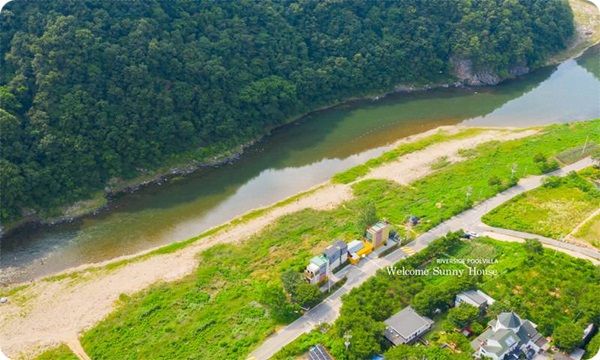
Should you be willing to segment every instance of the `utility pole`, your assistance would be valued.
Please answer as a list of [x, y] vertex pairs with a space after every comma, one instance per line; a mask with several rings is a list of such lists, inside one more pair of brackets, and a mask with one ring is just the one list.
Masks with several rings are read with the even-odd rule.
[[581, 155], [582, 157], [585, 153], [585, 149], [586, 150], [589, 139], [589, 135], [587, 135], [586, 140], [584, 144], [584, 145]]
[[347, 352], [350, 345], [351, 345], [350, 340], [352, 337], [351, 333], [350, 331], [346, 331], [343, 337], [345, 341], [344, 340], [344, 344], [345, 346]]

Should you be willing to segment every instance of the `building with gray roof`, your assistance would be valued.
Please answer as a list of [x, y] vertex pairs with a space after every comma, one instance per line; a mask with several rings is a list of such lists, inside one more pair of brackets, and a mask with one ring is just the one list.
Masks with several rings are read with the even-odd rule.
[[530, 321], [521, 319], [518, 315], [512, 312], [505, 312], [498, 315], [497, 319], [490, 321], [489, 327], [470, 344], [475, 351], [475, 357], [484, 357], [496, 360], [502, 360], [510, 358], [513, 355], [518, 356], [523, 354], [526, 358], [530, 359], [542, 350], [547, 348], [547, 341], [536, 329], [536, 325]]
[[411, 343], [431, 328], [434, 322], [429, 318], [419, 315], [412, 307], [408, 306], [388, 319], [383, 322], [387, 325], [384, 335], [387, 339], [395, 345]]
[[488, 306], [494, 304], [495, 300], [483, 292], [479, 290], [468, 290], [460, 293], [456, 295], [455, 300], [456, 307], [462, 303], [466, 303], [475, 307], [479, 308], [483, 310]]

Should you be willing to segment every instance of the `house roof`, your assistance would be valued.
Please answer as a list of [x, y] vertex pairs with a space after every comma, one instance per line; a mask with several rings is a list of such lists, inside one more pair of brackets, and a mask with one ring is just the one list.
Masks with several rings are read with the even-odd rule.
[[376, 232], [381, 230], [385, 228], [388, 224], [382, 221], [380, 221], [373, 225], [367, 230]]
[[515, 313], [511, 312], [503, 312], [498, 315], [498, 321], [502, 327], [507, 328], [518, 328], [521, 324], [521, 322], [519, 318]]
[[499, 314], [497, 320], [493, 320], [489, 322], [490, 327], [473, 341], [471, 343], [472, 348], [477, 351], [481, 347], [486, 351], [498, 355], [498, 357], [503, 354], [516, 342], [521, 344], [525, 344], [531, 341], [535, 343], [541, 348], [547, 341], [536, 329], [535, 324], [528, 320], [522, 320], [515, 314], [511, 312], [506, 312]]
[[315, 264], [316, 266], [321, 267], [326, 266], [327, 261], [325, 257], [321, 256], [314, 256], [310, 261], [311, 264]]
[[474, 302], [479, 306], [487, 303], [487, 299], [477, 291], [473, 290], [469, 290], [458, 293], [468, 298]]
[[341, 257], [343, 253], [347, 251], [348, 246], [347, 245], [344, 241], [338, 240], [324, 250], [323, 255], [329, 259], [334, 261]]
[[355, 252], [356, 252], [363, 248], [364, 247], [364, 243], [362, 241], [358, 240], [354, 240], [347, 244], [348, 252], [352, 253]]
[[434, 323], [431, 319], [419, 315], [412, 307], [408, 306], [383, 322], [402, 337], [406, 339], [410, 338], [413, 334], [424, 327], [429, 326]]

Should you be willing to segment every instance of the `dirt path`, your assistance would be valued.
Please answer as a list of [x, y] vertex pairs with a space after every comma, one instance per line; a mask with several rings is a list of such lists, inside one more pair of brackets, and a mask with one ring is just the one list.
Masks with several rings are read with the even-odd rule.
[[597, 210], [593, 212], [585, 219], [581, 222], [567, 235], [565, 237], [566, 240], [580, 245], [595, 248], [593, 245], [588, 242], [578, 239], [575, 235], [583, 225], [584, 225], [589, 221], [599, 214], [600, 214], [600, 209], [597, 209]]
[[77, 357], [82, 360], [91, 360], [91, 359], [87, 354], [83, 348], [78, 338], [74, 338], [66, 341], [66, 344]]
[[508, 132], [505, 130], [492, 130], [476, 136], [450, 142], [451, 143], [441, 143], [433, 145], [427, 148], [425, 157], [422, 151], [408, 154], [395, 161], [372, 170], [365, 178], [373, 178], [393, 180], [403, 185], [406, 185], [432, 172], [431, 166], [434, 161], [443, 157], [450, 163], [457, 162], [465, 159], [459, 155], [459, 150], [472, 148], [482, 143], [497, 140], [507, 141], [532, 135], [537, 131], [533, 130], [529, 130], [517, 132]]
[[[80, 275], [76, 280], [66, 278], [52, 281], [37, 280], [18, 294], [23, 300], [0, 305], [0, 347], [10, 356], [21, 354], [29, 356], [43, 347], [66, 343], [76, 347], [72, 340], [78, 338], [80, 333], [95, 324], [111, 312], [120, 295], [138, 292], [159, 281], [175, 281], [191, 273], [198, 264], [196, 255], [201, 251], [217, 243], [230, 243], [244, 240], [268, 226], [279, 217], [307, 208], [330, 209], [352, 198], [351, 186], [326, 183], [306, 196], [270, 210], [261, 216], [219, 232], [205, 239], [196, 242], [174, 253], [152, 256], [106, 272], [87, 272], [86, 266], [78, 268]], [[444, 142], [418, 152], [406, 155], [380, 169], [376, 169], [367, 177], [386, 177], [404, 183], [417, 179], [431, 172], [429, 164], [440, 156], [450, 154], [453, 162], [461, 159], [457, 156], [459, 149], [473, 146], [491, 140], [505, 140], [532, 135], [532, 131], [510, 132], [506, 130], [490, 129], [467, 139]], [[433, 133], [438, 130], [431, 131], [401, 140], [399, 144], [417, 140]], [[449, 133], [458, 132], [462, 127], [443, 127]]]

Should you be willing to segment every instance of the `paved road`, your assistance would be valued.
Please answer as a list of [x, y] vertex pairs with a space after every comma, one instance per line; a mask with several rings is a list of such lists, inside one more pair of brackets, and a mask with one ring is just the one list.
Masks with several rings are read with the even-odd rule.
[[[401, 248], [382, 258], [371, 256], [363, 260], [356, 266], [352, 266], [348, 272], [346, 283], [320, 304], [307, 312], [303, 316], [268, 338], [250, 355], [248, 359], [268, 359], [283, 347], [291, 342], [302, 334], [310, 331], [320, 323], [331, 323], [338, 317], [341, 306], [341, 296], [364, 282], [380, 269], [393, 264], [407, 256]], [[423, 234], [406, 246], [417, 252], [428, 246], [432, 241], [452, 231], [457, 231], [461, 229], [477, 229], [482, 227], [481, 217], [492, 209], [522, 193], [540, 187], [544, 176], [532, 176], [522, 180], [515, 186], [442, 223], [436, 227]], [[593, 165], [591, 158], [587, 158], [546, 175], [564, 176], [571, 171], [577, 171]], [[571, 251], [578, 251], [584, 248], [573, 245], [569, 245], [577, 249]], [[562, 246], [567, 244], [558, 242], [560, 243], [553, 246]], [[557, 241], [552, 239], [547, 240]]]

